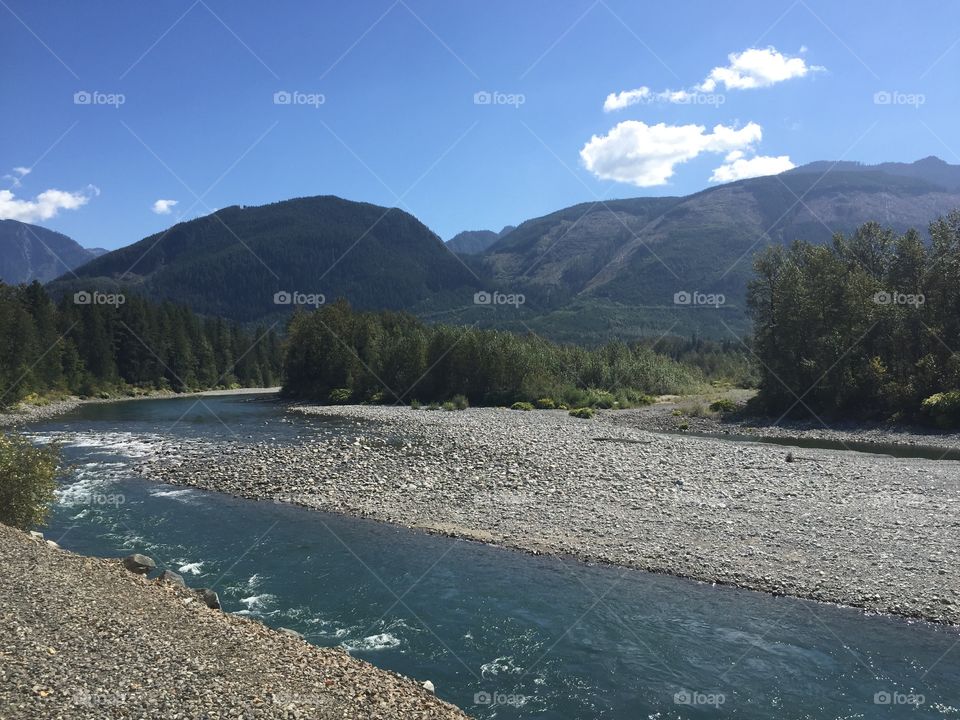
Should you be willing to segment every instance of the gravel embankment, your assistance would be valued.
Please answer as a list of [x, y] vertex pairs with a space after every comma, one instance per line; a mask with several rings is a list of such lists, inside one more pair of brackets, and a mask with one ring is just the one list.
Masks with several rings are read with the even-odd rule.
[[193, 592], [130, 573], [117, 561], [82, 557], [54, 548], [19, 531], [0, 525], [0, 720], [52, 718], [279, 718], [467, 718], [459, 710], [433, 696], [413, 681], [375, 667], [335, 649], [321, 649], [257, 623], [207, 608]]
[[143, 468], [147, 477], [255, 498], [271, 498], [544, 553], [556, 553], [771, 592], [839, 603], [960, 625], [960, 462], [902, 459], [839, 451], [794, 449], [794, 462], [786, 462], [787, 448], [654, 434], [624, 425], [612, 411], [587, 422], [558, 411], [523, 412], [500, 409], [471, 409], [461, 412], [426, 412], [394, 407], [294, 407], [299, 412], [353, 417], [373, 422], [361, 437], [323, 437], [294, 447], [259, 444], [181, 445], [175, 455], [161, 456]]
[[677, 432], [685, 424], [688, 431], [780, 439], [821, 440], [837, 443], [870, 443], [879, 445], [918, 446], [941, 449], [945, 452], [960, 450], [960, 433], [944, 433], [929, 428], [857, 422], [844, 422], [832, 423], [813, 420], [798, 421], [775, 417], [738, 419], [714, 417], [698, 417], [685, 414], [673, 415], [674, 409], [684, 410], [690, 403], [679, 401], [661, 403], [651, 406], [620, 411], [610, 419], [618, 425], [657, 432]]
[[78, 398], [71, 397], [65, 399], [53, 401], [43, 405], [22, 404], [11, 410], [4, 412], [0, 412], [0, 428], [17, 426], [49, 419], [74, 409], [84, 402]]

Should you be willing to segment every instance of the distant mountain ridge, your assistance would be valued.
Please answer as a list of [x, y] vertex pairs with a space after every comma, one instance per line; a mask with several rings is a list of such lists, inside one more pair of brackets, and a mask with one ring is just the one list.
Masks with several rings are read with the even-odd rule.
[[[914, 163], [810, 163], [779, 175], [740, 180], [681, 197], [646, 197], [581, 203], [500, 231], [466, 231], [445, 244], [432, 231], [406, 212], [327, 196], [289, 200], [259, 207], [233, 207], [184, 223], [94, 260], [75, 270], [80, 282], [65, 274], [51, 286], [63, 292], [81, 283], [125, 287], [153, 298], [182, 302], [199, 312], [252, 323], [283, 317], [291, 310], [273, 303], [275, 292], [322, 293], [329, 302], [342, 295], [358, 308], [406, 309], [430, 320], [503, 327], [565, 341], [588, 342], [669, 333], [731, 338], [748, 330], [745, 295], [755, 253], [770, 244], [787, 244], [798, 239], [827, 243], [835, 232], [849, 234], [868, 220], [901, 232], [913, 227], [925, 232], [930, 221], [960, 206], [960, 167], [929, 157]], [[509, 306], [474, 301], [474, 291], [522, 295], [524, 302]], [[707, 307], [681, 299], [697, 293], [723, 297], [723, 303]]]
[[468, 255], [481, 253], [506, 234], [515, 229], [513, 225], [506, 225], [499, 233], [488, 230], [480, 230], [462, 231], [445, 243], [449, 249], [457, 253]]
[[107, 253], [76, 270], [79, 280], [65, 274], [50, 286], [55, 293], [90, 285], [140, 292], [153, 299], [182, 302], [198, 312], [249, 323], [286, 315], [292, 309], [284, 297], [321, 296], [331, 302], [342, 295], [358, 308], [429, 309], [437, 303], [464, 302], [479, 286], [470, 272], [426, 225], [402, 210], [346, 200], [332, 195], [293, 199], [261, 206], [227, 207], [205, 217], [183, 222], [124, 248]]
[[35, 280], [45, 283], [88, 262], [106, 251], [101, 249], [87, 249], [66, 235], [35, 225], [9, 219], [0, 221], [0, 281], [11, 285], [31, 282]]

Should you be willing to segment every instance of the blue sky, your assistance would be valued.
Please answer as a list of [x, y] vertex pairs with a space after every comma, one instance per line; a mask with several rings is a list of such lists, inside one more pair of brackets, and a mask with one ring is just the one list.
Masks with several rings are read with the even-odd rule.
[[[960, 2], [744, 2], [727, 11], [716, 2], [640, 3], [621, 0], [442, 2], [438, 0], [266, 3], [243, 0], [171, 0], [161, 3], [0, 0], [1, 90], [6, 101], [0, 136], [0, 216], [23, 218], [70, 235], [86, 246], [121, 247], [184, 219], [232, 204], [260, 204], [297, 196], [329, 194], [407, 209], [446, 239], [462, 229], [499, 228], [582, 201], [645, 195], [689, 194], [726, 178], [824, 159], [911, 161], [932, 154], [960, 164], [957, 118], [960, 114]], [[605, 112], [608, 95], [643, 89], [641, 102]], [[690, 93], [688, 102], [669, 102], [665, 90]], [[277, 92], [297, 93], [288, 104], [274, 102]]]

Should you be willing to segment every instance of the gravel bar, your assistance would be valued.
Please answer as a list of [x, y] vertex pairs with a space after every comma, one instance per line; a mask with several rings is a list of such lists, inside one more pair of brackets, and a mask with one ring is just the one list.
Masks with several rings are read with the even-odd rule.
[[559, 554], [774, 593], [837, 603], [949, 624], [960, 624], [960, 462], [894, 458], [846, 451], [795, 449], [788, 463], [786, 447], [657, 434], [625, 426], [611, 410], [591, 420], [577, 420], [560, 411], [517, 411], [487, 408], [450, 412], [372, 406], [300, 407], [291, 411], [364, 420], [353, 437], [328, 435], [287, 447], [262, 443], [180, 444], [140, 468], [148, 478], [254, 498], [273, 499], [541, 553]]
[[54, 718], [307, 718], [462, 719], [468, 716], [428, 692], [416, 682], [349, 656], [343, 650], [319, 648], [253, 621], [209, 609], [192, 591], [129, 572], [120, 561], [88, 558], [60, 550], [15, 529], [0, 525], [0, 720]]

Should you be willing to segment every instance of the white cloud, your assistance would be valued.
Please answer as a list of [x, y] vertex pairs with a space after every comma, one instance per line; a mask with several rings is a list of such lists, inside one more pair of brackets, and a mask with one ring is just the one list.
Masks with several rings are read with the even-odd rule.
[[609, 112], [625, 108], [643, 101], [650, 97], [650, 88], [643, 86], [633, 90], [623, 91], [619, 93], [611, 93], [605, 100], [603, 108], [605, 112]]
[[100, 194], [99, 188], [89, 184], [84, 190], [76, 192], [70, 192], [53, 189], [46, 190], [31, 200], [17, 198], [10, 190], [0, 190], [0, 219], [11, 219], [29, 223], [51, 219], [57, 215], [60, 210], [71, 210], [79, 208], [87, 204], [91, 198]]
[[152, 206], [152, 210], [155, 214], [162, 215], [167, 215], [171, 213], [172, 208], [178, 204], [178, 200], [166, 199], [157, 199]]
[[11, 181], [11, 187], [21, 187], [21, 179], [30, 173], [32, 169], [27, 167], [17, 166], [12, 169], [12, 174], [4, 174], [3, 179]]
[[703, 92], [714, 92], [720, 84], [727, 90], [741, 90], [767, 87], [794, 78], [803, 77], [811, 72], [822, 71], [822, 67], [808, 65], [802, 57], [792, 57], [784, 55], [771, 46], [766, 48], [751, 48], [739, 53], [728, 54], [729, 65], [713, 68], [707, 77], [696, 89]]
[[629, 120], [619, 123], [604, 136], [594, 135], [579, 152], [584, 166], [599, 178], [632, 184], [641, 188], [665, 184], [672, 177], [676, 165], [692, 159], [705, 152], [723, 153], [750, 148], [762, 139], [762, 127], [752, 122], [739, 129], [718, 124], [709, 133], [702, 125], [667, 125], [663, 123], [648, 125], [640, 121]]
[[722, 165], [714, 170], [710, 182], [729, 182], [742, 179], [778, 174], [791, 169], [796, 166], [788, 156], [764, 156], [760, 155], [745, 159], [743, 151], [735, 151], [728, 154]]
[[[669, 89], [654, 93], [645, 85], [636, 89], [608, 95], [604, 104], [604, 111], [609, 112], [622, 109], [638, 103], [655, 101], [682, 104], [720, 105], [723, 101], [722, 96], [707, 98], [698, 97], [702, 93], [715, 93], [721, 85], [724, 90], [741, 90], [767, 87], [793, 78], [806, 76], [810, 73], [825, 70], [822, 66], [808, 65], [802, 57], [786, 56], [771, 46], [766, 48], [750, 48], [739, 53], [735, 52], [728, 55], [729, 65], [714, 67], [705, 80], [689, 89], [673, 90]], [[800, 53], [806, 52], [806, 47], [801, 47]]]

